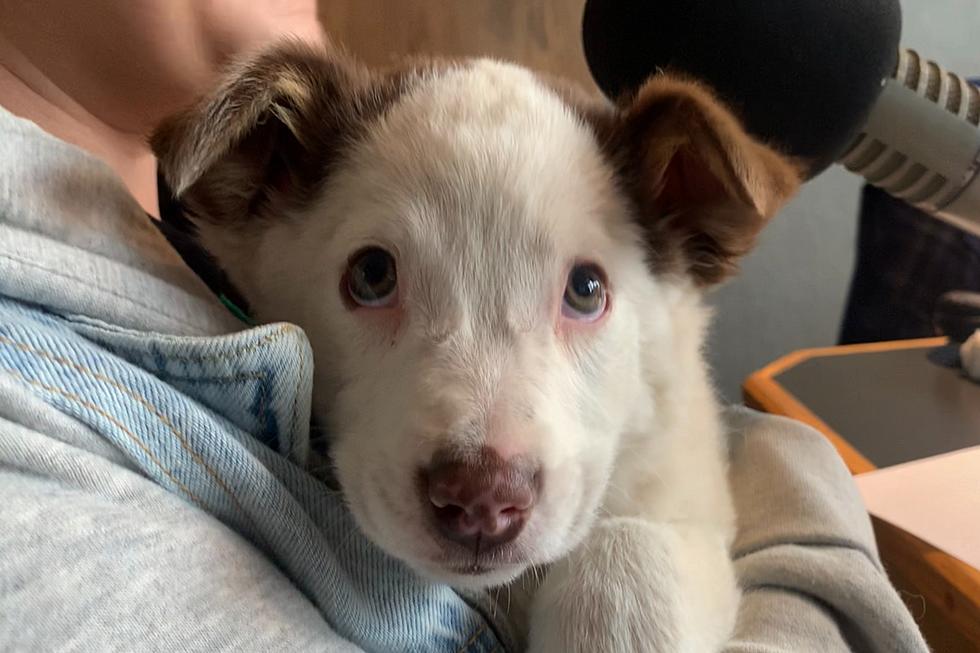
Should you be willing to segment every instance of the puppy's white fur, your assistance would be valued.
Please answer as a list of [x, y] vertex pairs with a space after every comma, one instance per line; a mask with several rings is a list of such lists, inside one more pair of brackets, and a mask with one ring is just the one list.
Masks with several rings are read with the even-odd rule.
[[[531, 565], [548, 569], [531, 607], [531, 647], [540, 651], [711, 651], [720, 648], [733, 627], [738, 595], [728, 551], [734, 527], [719, 417], [700, 349], [708, 316], [698, 289], [685, 275], [651, 274], [635, 214], [592, 130], [554, 93], [524, 69], [486, 60], [428, 74], [370, 123], [335, 168], [321, 194], [301, 210], [256, 231], [201, 223], [201, 239], [249, 296], [261, 319], [288, 320], [306, 329], [316, 357], [315, 409], [330, 425], [335, 472], [362, 530], [386, 550], [436, 579], [470, 587], [513, 582]], [[426, 521], [413, 476], [438, 450], [450, 445], [490, 445], [505, 457], [521, 453], [540, 461], [545, 479], [538, 502], [518, 540], [482, 575], [461, 574]], [[397, 258], [401, 315], [393, 325], [347, 310], [338, 291], [349, 256], [367, 244], [383, 246]], [[596, 262], [607, 274], [612, 307], [602, 325], [583, 327], [561, 322], [560, 303], [569, 268], [576, 261]]]

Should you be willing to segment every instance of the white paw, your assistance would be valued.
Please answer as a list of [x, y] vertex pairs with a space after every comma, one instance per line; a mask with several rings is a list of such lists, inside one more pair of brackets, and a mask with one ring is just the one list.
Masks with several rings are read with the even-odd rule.
[[[717, 648], [731, 630], [738, 596], [727, 556], [708, 555], [702, 566], [709, 571], [720, 565], [726, 568], [709, 574], [715, 579], [712, 597], [700, 597], [703, 588], [692, 586], [685, 551], [689, 540], [670, 527], [631, 518], [614, 518], [599, 522], [584, 543], [567, 558], [553, 567], [535, 597], [531, 615], [530, 650], [539, 653], [607, 652], [611, 653], [635, 651], [672, 653], [689, 652], [705, 653]], [[696, 575], [702, 578], [708, 574], [702, 569]]]

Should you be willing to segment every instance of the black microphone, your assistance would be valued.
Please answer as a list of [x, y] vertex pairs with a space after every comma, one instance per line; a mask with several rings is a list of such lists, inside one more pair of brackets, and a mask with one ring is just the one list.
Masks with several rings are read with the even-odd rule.
[[583, 42], [588, 65], [599, 87], [612, 99], [637, 88], [650, 75], [663, 69], [683, 73], [707, 82], [743, 121], [749, 132], [803, 161], [811, 178], [837, 160], [873, 184], [923, 210], [980, 234], [980, 89], [912, 51], [900, 50], [901, 12], [898, 0], [587, 0], [583, 20]]

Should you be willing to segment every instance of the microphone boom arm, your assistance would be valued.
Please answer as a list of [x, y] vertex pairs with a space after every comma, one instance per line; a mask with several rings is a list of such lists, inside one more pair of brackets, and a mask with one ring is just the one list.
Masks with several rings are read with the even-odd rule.
[[921, 57], [913, 50], [902, 50], [895, 75], [887, 79], [862, 133], [840, 162], [872, 184], [922, 210], [980, 236], [980, 89], [966, 80]]

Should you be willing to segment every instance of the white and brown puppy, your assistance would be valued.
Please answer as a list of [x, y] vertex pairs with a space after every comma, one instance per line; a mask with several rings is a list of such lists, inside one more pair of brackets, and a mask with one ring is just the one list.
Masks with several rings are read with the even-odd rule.
[[468, 587], [507, 584], [531, 566], [549, 566], [530, 613], [531, 646], [537, 650], [572, 651], [654, 650], [704, 652], [719, 649], [732, 629], [739, 597], [728, 552], [734, 526], [718, 411], [700, 351], [707, 317], [701, 289], [723, 279], [799, 182], [794, 165], [748, 136], [729, 112], [697, 82], [659, 75], [618, 106], [580, 97], [516, 66], [486, 60], [423, 64], [371, 73], [339, 54], [286, 44], [238, 68], [210, 99], [164, 125], [152, 139], [165, 176], [200, 236], [263, 321], [291, 321], [306, 330], [316, 356], [314, 412], [329, 425], [334, 470], [359, 525], [380, 547], [432, 578]]

